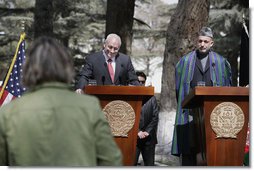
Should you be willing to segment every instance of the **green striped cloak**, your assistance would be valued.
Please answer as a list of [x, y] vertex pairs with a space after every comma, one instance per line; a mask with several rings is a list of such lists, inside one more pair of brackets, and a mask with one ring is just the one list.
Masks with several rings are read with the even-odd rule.
[[[177, 131], [176, 127], [179, 125], [183, 125], [188, 123], [189, 121], [189, 110], [185, 109], [182, 109], [181, 104], [184, 99], [185, 96], [189, 94], [190, 88], [190, 82], [192, 81], [194, 70], [196, 58], [196, 51], [193, 51], [182, 57], [176, 65], [175, 70], [175, 85], [177, 102], [177, 106], [174, 131], [173, 138], [173, 140], [171, 150], [171, 154], [179, 156], [182, 152], [182, 150], [178, 144], [177, 140], [177, 136], [181, 136], [177, 135]], [[211, 51], [210, 50], [209, 55], [210, 68], [211, 80], [214, 86], [231, 86], [232, 81], [231, 72], [231, 68], [229, 63], [226, 59], [215, 52]], [[188, 140], [186, 140], [186, 143], [188, 143]]]

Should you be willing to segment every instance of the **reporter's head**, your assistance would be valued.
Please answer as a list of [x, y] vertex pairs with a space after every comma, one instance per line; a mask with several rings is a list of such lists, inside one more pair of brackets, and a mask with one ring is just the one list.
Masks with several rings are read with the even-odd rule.
[[30, 88], [43, 83], [48, 82], [56, 82], [71, 83], [74, 77], [74, 70], [72, 58], [68, 52], [66, 47], [65, 47], [57, 40], [53, 38], [44, 36], [35, 40], [32, 45], [28, 50], [26, 61], [23, 67], [23, 74], [22, 81], [25, 87]]

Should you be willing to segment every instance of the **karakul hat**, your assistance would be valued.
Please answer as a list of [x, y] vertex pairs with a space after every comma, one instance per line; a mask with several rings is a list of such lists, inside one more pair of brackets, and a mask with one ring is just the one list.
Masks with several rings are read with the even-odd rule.
[[199, 36], [205, 36], [213, 38], [213, 33], [211, 28], [207, 27], [202, 27], [202, 28], [199, 33]]

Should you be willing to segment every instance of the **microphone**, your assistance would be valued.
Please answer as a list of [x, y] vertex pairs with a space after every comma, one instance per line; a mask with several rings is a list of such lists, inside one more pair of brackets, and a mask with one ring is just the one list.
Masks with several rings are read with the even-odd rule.
[[102, 76], [102, 85], [105, 85], [105, 76]]

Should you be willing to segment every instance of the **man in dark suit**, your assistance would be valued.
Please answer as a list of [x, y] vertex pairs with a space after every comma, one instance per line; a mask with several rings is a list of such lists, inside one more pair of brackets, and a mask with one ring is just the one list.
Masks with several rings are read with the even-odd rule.
[[121, 39], [118, 35], [114, 34], [109, 34], [106, 39], [104, 45], [104, 49], [101, 51], [88, 56], [85, 61], [85, 65], [84, 66], [79, 74], [79, 80], [75, 86], [76, 92], [81, 94], [84, 87], [89, 84], [89, 80], [95, 80], [97, 85], [139, 85], [135, 71], [131, 61], [130, 57], [124, 54], [119, 52], [121, 44]]
[[[136, 157], [135, 166], [136, 164], [137, 166], [140, 153], [142, 154], [143, 161], [145, 166], [154, 166], [155, 154], [155, 146], [157, 143], [157, 131], [158, 119], [159, 107], [158, 107], [156, 98], [153, 95], [142, 107], [140, 119], [138, 136], [137, 143]], [[146, 75], [142, 72], [136, 72], [140, 84], [144, 86], [145, 84], [146, 79]]]

